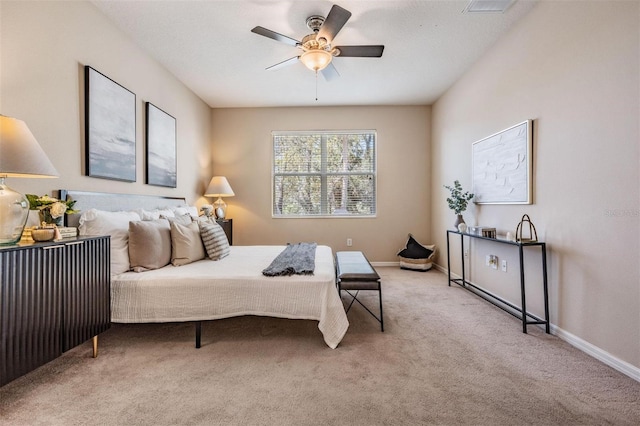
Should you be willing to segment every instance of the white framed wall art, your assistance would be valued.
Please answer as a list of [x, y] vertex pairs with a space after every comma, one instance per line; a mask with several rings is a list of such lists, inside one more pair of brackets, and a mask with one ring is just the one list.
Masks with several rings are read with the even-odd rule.
[[532, 120], [527, 120], [473, 143], [472, 148], [472, 170], [474, 202], [478, 204], [533, 204], [533, 173]]

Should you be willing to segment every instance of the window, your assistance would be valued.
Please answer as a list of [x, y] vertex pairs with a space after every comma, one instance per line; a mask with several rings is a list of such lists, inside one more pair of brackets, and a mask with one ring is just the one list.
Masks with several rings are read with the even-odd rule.
[[374, 216], [376, 212], [376, 135], [374, 131], [317, 131], [313, 132], [273, 132], [273, 163], [272, 194], [273, 200], [272, 211], [273, 217], [353, 217]]

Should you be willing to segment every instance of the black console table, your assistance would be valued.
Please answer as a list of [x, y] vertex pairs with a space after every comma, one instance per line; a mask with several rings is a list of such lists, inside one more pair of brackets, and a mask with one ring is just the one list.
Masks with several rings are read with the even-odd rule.
[[[450, 230], [447, 230], [447, 257], [448, 275], [449, 287], [453, 282], [479, 296], [510, 314], [522, 320], [523, 333], [527, 333], [527, 326], [533, 324], [544, 324], [546, 333], [550, 333], [548, 297], [547, 271], [546, 256], [546, 243], [537, 241], [527, 241], [519, 242], [496, 238], [492, 238]], [[516, 246], [519, 253], [521, 308], [488, 291], [477, 286], [466, 280], [465, 274], [464, 237], [486, 240], [494, 242]], [[543, 284], [545, 318], [542, 319], [526, 310], [525, 284], [524, 261], [524, 247], [540, 247], [542, 256]], [[460, 234], [462, 271], [462, 278], [451, 278], [450, 246], [449, 239], [450, 234]]]

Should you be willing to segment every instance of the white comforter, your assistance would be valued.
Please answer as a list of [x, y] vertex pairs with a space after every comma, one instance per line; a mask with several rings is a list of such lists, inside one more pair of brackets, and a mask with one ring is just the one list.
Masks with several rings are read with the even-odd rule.
[[261, 273], [282, 250], [285, 246], [232, 246], [230, 255], [218, 261], [203, 260], [179, 267], [169, 266], [156, 270], [139, 273], [127, 272], [112, 277], [112, 321], [118, 323], [175, 322], [210, 320], [245, 315], [256, 315], [295, 319], [319, 320], [318, 326], [328, 347], [335, 348], [342, 339], [348, 327], [348, 321], [341, 301], [335, 286], [335, 274], [332, 250], [326, 246], [317, 246], [315, 271], [313, 275], [297, 275], [282, 277], [265, 277]]

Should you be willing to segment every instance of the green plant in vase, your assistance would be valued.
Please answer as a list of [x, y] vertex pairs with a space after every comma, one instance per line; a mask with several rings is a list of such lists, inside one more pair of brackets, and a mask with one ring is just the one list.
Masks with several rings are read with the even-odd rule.
[[446, 199], [448, 203], [450, 209], [454, 211], [457, 216], [454, 225], [454, 229], [458, 231], [458, 224], [465, 223], [462, 214], [467, 208], [468, 203], [474, 196], [474, 194], [467, 191], [465, 192], [462, 187], [459, 181], [455, 179], [453, 187], [446, 185], [443, 186], [450, 191], [450, 196]]
[[76, 202], [75, 200], [62, 201], [46, 195], [38, 196], [31, 194], [25, 194], [30, 204], [30, 210], [39, 210], [40, 222], [44, 222], [48, 224], [54, 224], [61, 227], [63, 224], [63, 219], [65, 214], [74, 214], [80, 211], [73, 209]]

